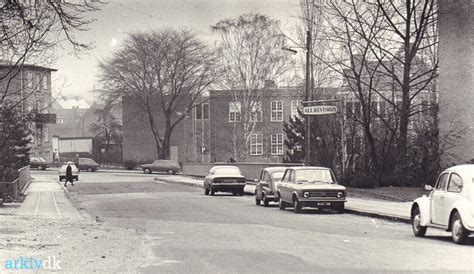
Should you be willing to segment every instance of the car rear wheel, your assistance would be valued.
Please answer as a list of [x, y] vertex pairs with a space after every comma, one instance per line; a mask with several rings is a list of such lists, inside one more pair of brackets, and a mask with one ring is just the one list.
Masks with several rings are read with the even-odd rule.
[[419, 237], [423, 237], [426, 233], [427, 227], [421, 225], [421, 216], [420, 211], [418, 207], [415, 207], [412, 212], [411, 217], [412, 229], [415, 236]]
[[467, 241], [469, 233], [463, 224], [459, 214], [457, 211], [453, 216], [451, 224], [451, 229], [453, 241], [457, 244], [463, 244]]
[[285, 210], [286, 208], [286, 202], [284, 202], [280, 197], [279, 202], [279, 209], [281, 210]]
[[255, 202], [257, 206], [261, 204], [261, 200], [258, 198], [257, 191], [255, 191]]
[[144, 171], [145, 174], [151, 174], [151, 170], [149, 168], [145, 168]]
[[302, 205], [301, 202], [299, 202], [297, 198], [294, 198], [293, 204], [294, 208], [294, 212], [297, 213], [301, 213], [302, 209]]
[[166, 172], [170, 175], [174, 175], [175, 173], [175, 171], [171, 169], [170, 169]]
[[268, 207], [269, 206], [269, 202], [265, 194], [264, 193], [262, 199], [264, 206], [264, 207]]

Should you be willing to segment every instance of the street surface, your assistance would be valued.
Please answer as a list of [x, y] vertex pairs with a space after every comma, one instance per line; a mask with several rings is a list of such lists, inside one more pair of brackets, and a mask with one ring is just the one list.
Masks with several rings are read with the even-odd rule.
[[[220, 194], [214, 197], [204, 195], [201, 189], [189, 186], [167, 183], [153, 178], [165, 178], [170, 175], [155, 174], [147, 175], [140, 172], [111, 172], [100, 170], [96, 172], [81, 172], [77, 184], [66, 187], [79, 207], [98, 221], [136, 230], [147, 235], [155, 256], [154, 260], [142, 268], [139, 272], [152, 273], [258, 273], [324, 272], [379, 273], [383, 271], [406, 272], [474, 272], [474, 238], [465, 246], [456, 245], [451, 241], [450, 234], [440, 230], [428, 229], [427, 238], [414, 238], [410, 225], [348, 214], [341, 215], [308, 209], [302, 214], [295, 214], [291, 208], [281, 212], [276, 205], [266, 208], [255, 205], [252, 195], [243, 197]], [[57, 180], [57, 170], [33, 171], [33, 177], [38, 180]]]

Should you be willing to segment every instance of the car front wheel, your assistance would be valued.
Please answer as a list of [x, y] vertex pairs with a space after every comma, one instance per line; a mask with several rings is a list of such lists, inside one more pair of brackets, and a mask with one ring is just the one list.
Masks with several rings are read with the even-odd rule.
[[204, 186], [204, 193], [205, 195], [209, 195], [209, 189], [208, 188]]
[[170, 175], [174, 175], [175, 173], [175, 171], [171, 169], [166, 172]]
[[264, 206], [264, 207], [268, 207], [269, 206], [269, 202], [265, 194], [264, 193], [262, 199]]
[[451, 224], [451, 228], [453, 241], [457, 244], [463, 244], [467, 241], [469, 233], [463, 224], [459, 214], [457, 211], [453, 216]]
[[261, 204], [261, 200], [258, 198], [257, 191], [255, 191], [255, 203], [257, 206]]
[[210, 186], [210, 188], [209, 192], [211, 196], [214, 196], [215, 194], [215, 192], [212, 186]]
[[284, 202], [280, 197], [279, 202], [279, 209], [281, 210], [285, 210], [286, 208], [286, 202]]
[[145, 174], [151, 174], [151, 170], [147, 168], [145, 168], [144, 171]]
[[415, 236], [419, 237], [423, 237], [426, 233], [427, 227], [421, 225], [421, 216], [420, 211], [418, 207], [415, 207], [413, 210], [411, 217], [412, 229]]
[[86, 170], [88, 170], [88, 172], [92, 172], [94, 170], [90, 167]]
[[300, 213], [302, 210], [302, 206], [301, 201], [300, 203], [296, 197], [293, 202], [294, 210], [295, 213]]

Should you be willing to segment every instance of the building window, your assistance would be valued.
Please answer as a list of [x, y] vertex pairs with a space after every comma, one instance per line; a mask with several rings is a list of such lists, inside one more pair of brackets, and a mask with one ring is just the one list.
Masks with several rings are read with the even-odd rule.
[[41, 90], [42, 78], [40, 74], [36, 74], [35, 81], [34, 86], [35, 84], [35, 88], [37, 92], [41, 92]]
[[239, 122], [241, 119], [241, 103], [237, 101], [232, 101], [234, 102], [229, 102], [229, 122]]
[[25, 72], [26, 78], [26, 86], [30, 88], [34, 87], [33, 86], [33, 73], [31, 72], [27, 72], [29, 71]]
[[207, 120], [209, 119], [209, 106], [206, 102], [205, 104], [202, 104], [196, 107], [195, 108], [195, 119], [198, 120], [204, 119]]
[[45, 90], [49, 89], [48, 88], [48, 82], [47, 80], [48, 78], [46, 74], [44, 76], [43, 74], [42, 81], [42, 88]]
[[250, 151], [251, 155], [262, 155], [263, 153], [263, 135], [261, 134], [252, 134], [251, 137], [251, 146]]
[[271, 104], [271, 121], [283, 121], [283, 102], [281, 101], [272, 101]]
[[282, 155], [283, 153], [283, 134], [272, 134], [271, 137], [271, 154], [274, 155]]
[[302, 101], [300, 100], [291, 100], [291, 117], [293, 118], [300, 117], [300, 115], [298, 111], [299, 109], [302, 110]]
[[251, 109], [252, 109], [250, 118], [250, 122], [261, 122], [262, 120], [262, 105], [260, 101], [252, 101], [251, 104]]

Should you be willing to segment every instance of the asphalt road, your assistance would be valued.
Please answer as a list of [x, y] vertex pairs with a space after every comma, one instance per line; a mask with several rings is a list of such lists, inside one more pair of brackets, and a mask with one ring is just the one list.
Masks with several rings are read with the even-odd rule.
[[[167, 175], [132, 173], [99, 172], [80, 172], [80, 181], [73, 186], [67, 187], [74, 199], [93, 217], [98, 216], [99, 220], [138, 230], [146, 236], [153, 247], [155, 260], [139, 271], [147, 273], [289, 273], [295, 272], [330, 273], [431, 272], [463, 272], [474, 273], [474, 238], [465, 246], [454, 245], [449, 234], [441, 230], [429, 229], [426, 238], [414, 238], [409, 225], [347, 214], [342, 215], [314, 210], [306, 210], [301, 214], [295, 214], [291, 208], [281, 212], [276, 206], [268, 208], [256, 206], [252, 196], [239, 197], [227, 195], [205, 196], [201, 189], [153, 180]], [[57, 171], [34, 171], [34, 177], [56, 179]]]

